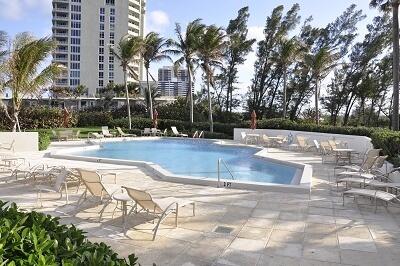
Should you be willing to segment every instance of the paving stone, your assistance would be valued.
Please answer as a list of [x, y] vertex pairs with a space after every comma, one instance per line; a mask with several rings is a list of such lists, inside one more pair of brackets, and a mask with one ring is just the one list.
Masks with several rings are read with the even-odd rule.
[[238, 235], [238, 237], [243, 238], [251, 239], [262, 240], [260, 239], [266, 240], [269, 236], [272, 230], [273, 229], [267, 229], [254, 227], [250, 227], [244, 226]]
[[342, 237], [338, 236], [339, 243], [339, 247], [342, 249], [346, 249], [358, 251], [371, 252], [377, 252], [376, 246], [375, 245], [373, 241], [369, 239], [365, 239], [350, 237]]
[[340, 263], [340, 254], [339, 249], [333, 248], [322, 248], [314, 246], [305, 246], [303, 250], [303, 257], [305, 258], [328, 262]]
[[304, 233], [298, 232], [289, 231], [277, 230], [274, 229], [271, 234], [269, 240], [272, 241], [280, 242], [293, 243], [302, 243], [304, 239]]
[[269, 241], [265, 250], [266, 254], [273, 254], [283, 256], [299, 258], [302, 257], [302, 252], [303, 248], [302, 244], [289, 243], [279, 242]]
[[278, 230], [282, 230], [298, 232], [304, 232], [305, 230], [305, 223], [301, 221], [288, 221], [278, 220], [274, 227], [274, 228]]
[[216, 265], [242, 266], [245, 265], [252, 266], [257, 265], [258, 262], [261, 256], [261, 254], [260, 253], [244, 251], [233, 249], [227, 249], [217, 261]]
[[256, 252], [260, 252], [265, 248], [266, 242], [265, 240], [258, 240], [241, 238], [237, 238], [231, 243], [230, 248], [232, 249], [245, 251]]

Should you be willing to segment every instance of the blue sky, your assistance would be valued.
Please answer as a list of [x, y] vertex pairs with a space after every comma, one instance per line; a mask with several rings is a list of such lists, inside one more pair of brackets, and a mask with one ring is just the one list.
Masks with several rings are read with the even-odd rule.
[[[354, 3], [369, 17], [359, 25], [359, 34], [364, 36], [366, 24], [378, 13], [374, 10], [368, 7], [369, 0], [336, 0], [332, 1], [326, 0], [246, 0], [203, 0], [199, 1], [177, 0], [148, 0], [147, 9], [147, 29], [157, 31], [167, 37], [173, 37], [175, 21], [183, 25], [196, 18], [203, 18], [204, 23], [226, 26], [230, 20], [236, 16], [237, 10], [244, 6], [249, 6], [251, 15], [249, 22], [249, 33], [251, 37], [259, 39], [262, 38], [262, 32], [266, 18], [276, 6], [282, 4], [288, 9], [295, 3], [299, 3], [301, 7], [301, 14], [303, 19], [311, 15], [314, 17], [314, 25], [322, 27], [332, 21], [338, 16], [350, 5]], [[24, 31], [29, 31], [38, 36], [42, 36], [51, 34], [51, 0], [0, 0], [0, 29], [6, 31], [11, 35]], [[240, 82], [239, 87], [245, 88], [250, 84], [255, 56], [252, 52], [246, 62], [240, 69]], [[153, 66], [152, 72], [155, 72], [158, 66]]]

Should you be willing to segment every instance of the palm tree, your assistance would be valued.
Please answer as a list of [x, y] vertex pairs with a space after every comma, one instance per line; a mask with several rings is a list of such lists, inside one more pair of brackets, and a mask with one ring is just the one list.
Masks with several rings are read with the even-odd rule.
[[323, 47], [314, 54], [306, 54], [304, 60], [305, 63], [311, 70], [313, 78], [315, 81], [315, 117], [317, 125], [319, 125], [319, 102], [320, 90], [319, 86], [321, 81], [331, 72], [334, 67], [336, 67], [339, 54], [331, 50], [327, 47]]
[[[4, 91], [4, 84], [5, 82], [4, 77], [5, 79], [4, 74], [5, 65], [3, 62], [3, 57], [5, 57], [7, 53], [6, 45], [7, 43], [8, 38], [6, 32], [2, 31], [0, 31], [0, 109], [3, 109], [6, 115], [8, 115], [7, 108], [7, 107], [1, 98], [2, 98]], [[9, 119], [11, 118], [9, 117], [8, 117]]]
[[88, 90], [88, 88], [84, 85], [80, 84], [74, 89], [72, 93], [74, 97], [76, 100], [79, 99], [77, 103], [77, 109], [80, 109], [81, 105], [81, 97], [86, 94], [87, 94]]
[[283, 39], [281, 40], [276, 58], [278, 63], [281, 65], [283, 72], [283, 118], [286, 118], [287, 108], [287, 71], [289, 66], [297, 59], [301, 56], [302, 48], [298, 40], [294, 37], [290, 39]]
[[43, 65], [49, 56], [54, 52], [57, 44], [49, 37], [39, 39], [35, 39], [26, 33], [23, 33], [16, 36], [5, 65], [5, 70], [6, 76], [5, 87], [10, 88], [12, 95], [12, 116], [10, 115], [11, 120], [13, 124], [13, 131], [21, 131], [19, 120], [19, 115], [23, 98], [28, 95], [39, 95], [44, 87], [52, 83], [55, 78], [60, 75], [65, 68], [59, 64], [51, 63], [43, 68]]
[[225, 39], [225, 34], [221, 28], [214, 25], [211, 25], [206, 28], [203, 34], [199, 37], [198, 56], [201, 62], [201, 66], [206, 77], [206, 82], [208, 99], [209, 115], [210, 128], [210, 132], [213, 132], [213, 123], [212, 104], [210, 88], [213, 84], [214, 69], [222, 67], [222, 60], [224, 56], [224, 49], [226, 44]]
[[173, 52], [166, 48], [170, 45], [170, 41], [163, 38], [157, 33], [153, 32], [149, 32], [145, 37], [143, 41], [143, 47], [141, 56], [144, 62], [144, 66], [146, 70], [147, 93], [148, 93], [150, 108], [150, 118], [153, 119], [153, 105], [151, 97], [151, 88], [149, 80], [150, 75], [154, 82], [156, 80], [152, 77], [149, 71], [150, 65], [153, 62], [159, 62], [163, 60], [167, 60], [172, 61], [171, 57], [168, 55]]
[[190, 121], [191, 125], [194, 121], [193, 108], [193, 80], [194, 72], [195, 68], [198, 63], [196, 56], [198, 45], [198, 41], [200, 36], [203, 32], [205, 28], [205, 25], [201, 23], [201, 19], [197, 19], [187, 24], [186, 30], [184, 34], [182, 32], [181, 26], [177, 23], [175, 27], [175, 31], [177, 36], [178, 41], [172, 40], [170, 44], [172, 49], [171, 51], [175, 54], [181, 56], [174, 64], [175, 71], [182, 65], [185, 63], [187, 68], [189, 88], [187, 94], [189, 98], [190, 110]]
[[399, 55], [400, 57], [399, 51], [400, 47], [399, 46], [399, 10], [400, 0], [371, 0], [370, 6], [375, 8], [378, 7], [382, 11], [387, 12], [392, 10], [393, 17], [392, 21], [393, 25], [393, 99], [392, 122], [392, 129], [398, 131], [399, 129], [399, 62], [400, 64]]
[[126, 97], [128, 117], [129, 123], [129, 129], [132, 129], [132, 124], [130, 106], [128, 84], [128, 72], [135, 80], [139, 81], [139, 76], [137, 72], [129, 65], [134, 62], [139, 60], [136, 59], [140, 53], [142, 48], [143, 42], [142, 38], [135, 36], [127, 35], [122, 37], [117, 46], [115, 50], [114, 47], [110, 47], [110, 52], [119, 59], [124, 75], [124, 84]]

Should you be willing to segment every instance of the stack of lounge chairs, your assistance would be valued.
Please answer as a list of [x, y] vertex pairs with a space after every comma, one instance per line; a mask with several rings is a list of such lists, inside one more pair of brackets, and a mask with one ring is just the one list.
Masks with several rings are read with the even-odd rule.
[[378, 206], [378, 201], [382, 201], [388, 204], [396, 204], [400, 203], [400, 195], [397, 193], [400, 188], [400, 180], [395, 180], [393, 176], [399, 175], [400, 168], [395, 168], [388, 172], [387, 172], [385, 164], [387, 156], [379, 156], [380, 150], [372, 149], [366, 153], [364, 161], [359, 165], [348, 165], [336, 167], [334, 172], [337, 189], [339, 184], [344, 184], [344, 191], [342, 191], [343, 205], [345, 204], [345, 197], [348, 196], [358, 197], [360, 196], [372, 199], [375, 205], [375, 212]]

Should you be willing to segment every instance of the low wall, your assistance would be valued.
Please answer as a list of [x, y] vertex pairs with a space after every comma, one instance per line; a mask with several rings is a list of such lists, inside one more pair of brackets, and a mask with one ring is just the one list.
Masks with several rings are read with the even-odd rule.
[[39, 137], [37, 132], [0, 132], [0, 152], [34, 152], [38, 151], [38, 139]]
[[373, 148], [370, 138], [364, 136], [346, 135], [327, 133], [312, 132], [298, 131], [288, 130], [266, 129], [256, 129], [254, 130], [246, 128], [247, 129], [241, 128], [234, 128], [234, 140], [241, 142], [241, 132], [251, 133], [256, 134], [261, 134], [259, 135], [265, 134], [268, 136], [279, 136], [277, 135], [288, 136], [290, 132], [294, 136], [299, 135], [306, 137], [311, 141], [316, 140], [319, 142], [324, 141], [331, 139], [347, 142], [349, 148], [353, 149], [358, 152], [363, 153], [367, 150]]

